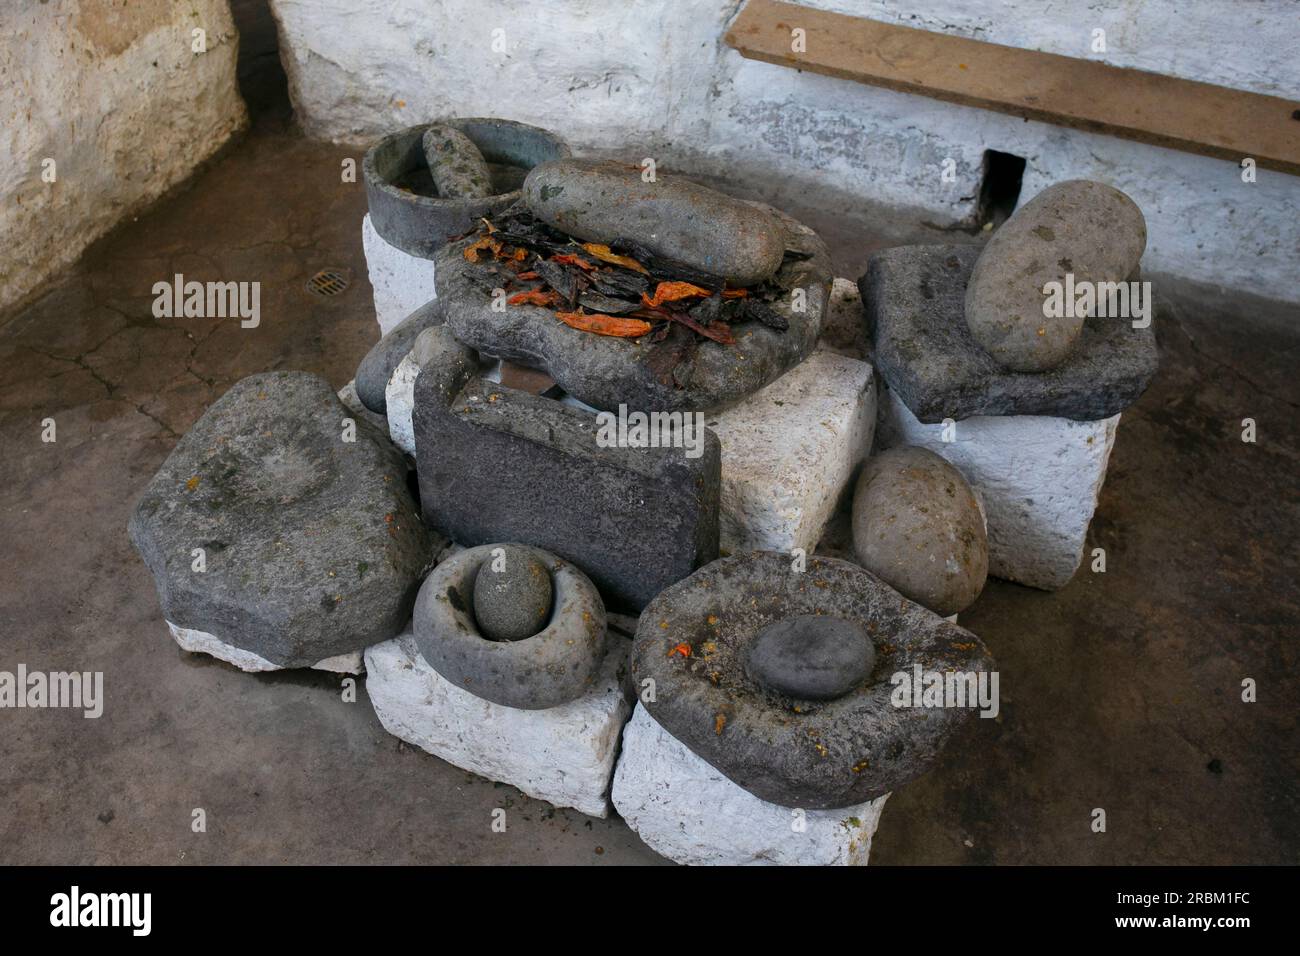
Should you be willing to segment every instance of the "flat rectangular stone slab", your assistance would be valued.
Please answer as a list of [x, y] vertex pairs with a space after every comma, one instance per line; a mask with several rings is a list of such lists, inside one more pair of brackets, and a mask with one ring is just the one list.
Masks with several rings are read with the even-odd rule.
[[707, 419], [722, 444], [720, 508], [720, 549], [731, 554], [746, 550], [813, 551], [857, 467], [870, 449], [876, 421], [875, 385], [870, 364], [826, 351], [816, 351], [808, 359], [743, 402]]
[[612, 797], [615, 808], [642, 840], [655, 851], [678, 863], [697, 865], [867, 865], [872, 839], [888, 794], [861, 805], [835, 810], [796, 810], [763, 801], [733, 783], [671, 735], [638, 704], [623, 734], [623, 747], [614, 777]]
[[[201, 653], [221, 660], [249, 673], [258, 673], [286, 669], [252, 652], [234, 646], [207, 632], [182, 627], [166, 621], [172, 637], [183, 650], [190, 653]], [[363, 654], [360, 650], [324, 659], [311, 665], [308, 669], [338, 673], [358, 675], [364, 672]]]
[[939, 454], [958, 468], [982, 500], [988, 526], [989, 574], [1046, 590], [1056, 590], [1069, 582], [1081, 563], [1088, 529], [1102, 487], [1120, 415], [1089, 423], [1048, 416], [978, 416], [954, 423], [954, 442], [943, 441], [944, 425], [920, 423], [894, 391], [886, 388], [882, 393], [878, 441], [882, 449], [901, 444], [919, 445]]
[[463, 546], [516, 541], [547, 550], [573, 563], [593, 580], [610, 609], [640, 611], [656, 594], [717, 556], [720, 449], [717, 437], [705, 427], [700, 457], [690, 458], [681, 447], [601, 447], [596, 417], [557, 401], [508, 388], [487, 380], [474, 365], [473, 352], [456, 342], [447, 326], [432, 330], [430, 357], [414, 384], [414, 431], [421, 499], [426, 522]]
[[413, 312], [436, 297], [433, 261], [413, 256], [387, 243], [374, 229], [368, 212], [362, 222], [363, 249], [372, 290], [376, 316], [383, 336]]
[[1133, 329], [1130, 318], [1088, 318], [1073, 351], [1061, 366], [1039, 374], [1004, 370], [975, 340], [964, 318], [964, 293], [981, 247], [934, 245], [897, 247], [875, 254], [859, 283], [873, 340], [873, 360], [879, 374], [920, 422], [931, 423], [981, 416], [1049, 416], [1091, 422], [1119, 414], [1140, 397], [1159, 367], [1154, 321], [1145, 329]]
[[607, 656], [596, 680], [585, 695], [571, 703], [543, 710], [520, 710], [485, 701], [443, 679], [419, 654], [413, 635], [409, 632], [365, 650], [366, 688], [379, 719], [389, 733], [456, 766], [489, 779], [514, 786], [529, 796], [604, 819], [609, 813], [609, 789], [621, 731], [632, 709], [619, 684], [629, 642], [618, 635], [607, 635]]

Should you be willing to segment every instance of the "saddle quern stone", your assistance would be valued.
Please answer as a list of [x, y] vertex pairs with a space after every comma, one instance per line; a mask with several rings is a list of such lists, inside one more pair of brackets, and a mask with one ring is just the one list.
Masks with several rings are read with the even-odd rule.
[[423, 332], [420, 342], [428, 357], [414, 385], [414, 429], [420, 490], [425, 520], [439, 533], [467, 546], [503, 541], [525, 541], [572, 562], [593, 580], [610, 607], [639, 611], [657, 593], [717, 556], [721, 445], [711, 430], [703, 429], [696, 458], [688, 457], [682, 447], [601, 447], [595, 416], [552, 399], [505, 387], [484, 378], [477, 354], [454, 338], [448, 325]]
[[1085, 320], [1077, 341], [1063, 363], [1045, 372], [1020, 372], [1005, 370], [975, 339], [964, 317], [968, 282], [980, 251], [974, 246], [930, 245], [892, 248], [873, 255], [859, 284], [874, 345], [874, 362], [883, 379], [919, 421], [931, 424], [980, 416], [1050, 416], [1079, 421], [1097, 421], [1121, 413], [1140, 397], [1159, 368], [1154, 319], [1147, 328], [1133, 328], [1130, 319], [1094, 316]]
[[[445, 679], [482, 699], [513, 708], [533, 710], [552, 708], [576, 699], [590, 688], [604, 660], [606, 621], [604, 606], [592, 582], [571, 564], [547, 552], [523, 546], [490, 544], [464, 550], [443, 561], [421, 586], [412, 621], [415, 640], [424, 659]], [[544, 629], [520, 639], [498, 639], [484, 632], [470, 608], [476, 604], [477, 583], [490, 569], [496, 549], [506, 549], [522, 570], [534, 562], [548, 576], [547, 585], [554, 597], [554, 608]]]
[[[305, 372], [275, 372], [245, 377], [216, 402], [180, 441], [140, 497], [129, 522], [129, 535], [155, 579], [164, 617], [177, 626], [205, 632], [282, 667], [310, 666], [326, 658], [362, 649], [398, 634], [408, 618], [421, 580], [439, 546], [424, 526], [407, 483], [408, 467], [400, 452], [368, 422], [353, 416], [322, 378]], [[345, 418], [355, 421], [355, 441], [345, 441]], [[201, 549], [204, 570], [196, 570], [196, 549]]]
[[[971, 709], [894, 707], [892, 675], [919, 667], [924, 671], [984, 672], [994, 664], [979, 638], [903, 597], [868, 572], [846, 561], [811, 557], [803, 571], [794, 570], [789, 554], [754, 552], [717, 560], [660, 594], [642, 613], [630, 661], [636, 686], [652, 679], [655, 692], [643, 705], [665, 730], [739, 786], [767, 802], [808, 809], [831, 809], [864, 803], [891, 791], [929, 769], [951, 732], [974, 713]], [[839, 697], [822, 701], [788, 696], [771, 677], [757, 678], [746, 664], [753, 644], [781, 622], [810, 616], [837, 618], [863, 629], [874, 643], [874, 662], [867, 671], [856, 654], [840, 655], [839, 673], [862, 677]]]
[[[472, 278], [473, 264], [464, 260], [464, 251], [474, 240], [473, 236], [448, 244], [434, 258], [438, 298], [446, 303], [446, 321], [458, 340], [486, 355], [545, 370], [568, 393], [594, 408], [616, 411], [621, 403], [641, 411], [707, 410], [727, 406], [745, 398], [802, 362], [816, 346], [833, 279], [828, 250], [811, 229], [768, 207], [752, 204], [780, 226], [781, 246], [796, 254], [778, 262], [774, 281], [788, 292], [771, 305], [789, 326], [781, 331], [752, 320], [734, 324], [735, 345], [701, 341], [692, 358], [682, 362], [668, 379], [655, 370], [656, 350], [674, 348], [670, 341], [653, 344], [645, 340], [599, 336], [563, 325], [548, 308], [524, 304], [507, 306], [504, 312], [494, 310], [492, 297]], [[796, 290], [802, 290], [800, 308], [796, 306]], [[729, 204], [737, 202], [715, 193]]]

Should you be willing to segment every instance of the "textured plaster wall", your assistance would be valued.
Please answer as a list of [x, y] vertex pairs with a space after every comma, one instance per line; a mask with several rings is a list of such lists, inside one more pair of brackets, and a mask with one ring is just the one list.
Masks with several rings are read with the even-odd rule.
[[[90, 242], [180, 181], [246, 123], [245, 109], [236, 88], [237, 37], [226, 0], [111, 0], [9, 0], [0, 7], [0, 273], [0, 313], [18, 303], [77, 258]], [[206, 30], [206, 53], [192, 52], [192, 29]], [[44, 180], [48, 159], [53, 160], [54, 182]]]
[[[987, 147], [1026, 157], [1022, 201], [1054, 181], [1080, 177], [1107, 181], [1131, 194], [1147, 216], [1150, 238], [1144, 267], [1290, 300], [1300, 299], [1293, 283], [1299, 243], [1300, 178], [1261, 170], [1255, 183], [1242, 183], [1238, 164], [1071, 130], [743, 59], [720, 40], [742, 4], [720, 0], [577, 0], [560, 4], [529, 0], [272, 0], [295, 108], [309, 133], [335, 141], [362, 142], [394, 129], [444, 115], [497, 115], [555, 129], [581, 151], [625, 150], [710, 174], [778, 176], [831, 189], [850, 204], [855, 196], [921, 208], [939, 222], [959, 221], [972, 213]], [[928, 3], [813, 0], [809, 4], [926, 29], [1156, 71], [1275, 95], [1300, 96], [1300, 74], [1294, 59], [1300, 31], [1292, 0], [1263, 0], [1247, 4], [1177, 0], [1069, 3], [1040, 0], [936, 0]], [[1093, 29], [1106, 30], [1107, 53], [1092, 54]], [[948, 158], [955, 164], [955, 181], [943, 182], [940, 175]]]

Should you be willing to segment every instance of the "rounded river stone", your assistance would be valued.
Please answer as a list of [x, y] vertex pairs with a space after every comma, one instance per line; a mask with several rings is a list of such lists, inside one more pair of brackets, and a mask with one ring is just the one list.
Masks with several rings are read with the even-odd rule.
[[[1074, 283], [1124, 282], [1135, 272], [1146, 244], [1146, 224], [1140, 209], [1125, 193], [1101, 183], [1075, 179], [1048, 187], [1012, 215], [989, 239], [976, 263], [965, 294], [965, 319], [975, 340], [1004, 367], [1013, 371], [1038, 372], [1057, 367], [1071, 352], [1088, 315], [1048, 317], [1043, 309], [1050, 296], [1043, 289], [1048, 282], [1066, 283], [1066, 274], [1072, 275]], [[1128, 322], [1122, 316], [1109, 321]]]
[[530, 171], [523, 185], [524, 200], [532, 212], [552, 227], [589, 242], [608, 244], [621, 240], [633, 240], [654, 253], [718, 277], [735, 286], [748, 286], [772, 277], [782, 265], [785, 246], [781, 225], [762, 209], [674, 175], [658, 173], [653, 183], [642, 180], [642, 166], [608, 161], [563, 159], [538, 165]]
[[907, 597], [943, 616], [953, 615], [970, 605], [983, 589], [988, 571], [988, 541], [978, 500], [960, 472], [944, 458], [924, 448], [909, 446], [890, 449], [865, 461], [852, 501], [852, 527], [854, 546], [860, 564]]
[[828, 616], [803, 615], [774, 623], [761, 632], [752, 643], [747, 662], [751, 674], [762, 684], [788, 696], [812, 700], [830, 700], [843, 696], [868, 677], [875, 659], [874, 647], [866, 630], [859, 622]]
[[[960, 707], [920, 708], [894, 705], [895, 675], [914, 671], [976, 673], [991, 671], [995, 665], [978, 637], [903, 597], [878, 578], [848, 561], [811, 556], [803, 570], [795, 570], [787, 553], [749, 552], [712, 562], [661, 593], [641, 614], [630, 660], [635, 687], [655, 689], [641, 704], [664, 729], [737, 785], [768, 802], [807, 809], [833, 809], [862, 803], [893, 791], [929, 768], [953, 731], [976, 712]], [[875, 644], [876, 662], [868, 677], [834, 700], [816, 701], [791, 697], [762, 684], [747, 665], [753, 644], [774, 625], [811, 614], [843, 619], [863, 628]]]
[[[544, 709], [568, 703], [587, 691], [595, 679], [605, 655], [606, 611], [594, 584], [578, 568], [546, 551], [521, 545], [488, 544], [458, 552], [439, 564], [421, 586], [412, 619], [413, 635], [424, 659], [446, 680], [478, 697], [504, 706], [531, 710]], [[477, 577], [492, 559], [494, 551], [505, 546], [543, 565], [553, 585], [553, 610], [544, 629], [521, 640], [494, 640], [481, 632], [473, 617]]]
[[428, 168], [439, 196], [445, 198], [486, 198], [493, 194], [491, 174], [488, 165], [478, 148], [461, 130], [446, 125], [434, 124], [427, 128], [422, 137], [422, 143]]
[[474, 613], [480, 632], [490, 639], [500, 641], [515, 641], [530, 637], [542, 629], [552, 608], [553, 588], [547, 567], [528, 549], [512, 546], [501, 546], [500, 552], [481, 565], [474, 584]]

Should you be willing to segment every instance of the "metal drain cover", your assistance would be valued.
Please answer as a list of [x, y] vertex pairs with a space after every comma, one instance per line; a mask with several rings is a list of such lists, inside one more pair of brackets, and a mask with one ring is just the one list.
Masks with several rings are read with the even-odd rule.
[[327, 268], [319, 271], [308, 280], [305, 285], [306, 291], [318, 297], [332, 297], [344, 292], [351, 284], [351, 270], [344, 268]]

